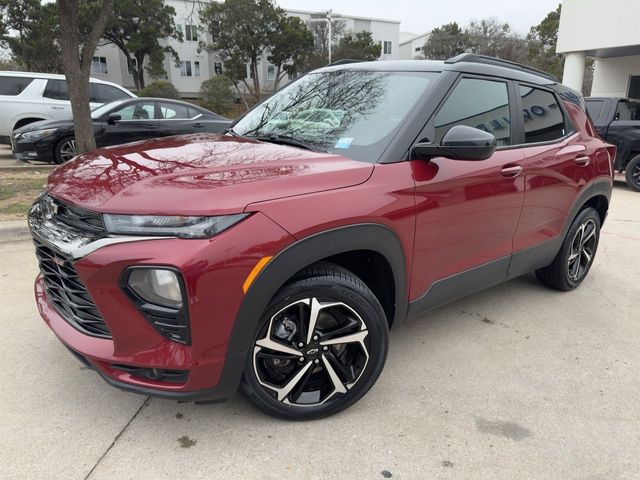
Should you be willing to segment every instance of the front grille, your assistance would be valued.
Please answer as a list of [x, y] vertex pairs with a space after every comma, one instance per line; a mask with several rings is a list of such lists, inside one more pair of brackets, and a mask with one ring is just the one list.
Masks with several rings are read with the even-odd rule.
[[83, 284], [69, 259], [38, 240], [34, 238], [36, 253], [49, 300], [60, 315], [69, 323], [80, 331], [89, 335], [102, 338], [111, 338], [111, 333], [86, 288]]
[[100, 213], [88, 210], [69, 204], [49, 195], [42, 196], [41, 203], [45, 213], [51, 215], [51, 219], [56, 222], [62, 223], [75, 229], [96, 236], [106, 235], [107, 231]]

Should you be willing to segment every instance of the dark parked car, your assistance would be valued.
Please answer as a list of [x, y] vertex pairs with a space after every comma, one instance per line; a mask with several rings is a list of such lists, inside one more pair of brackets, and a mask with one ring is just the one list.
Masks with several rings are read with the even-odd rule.
[[60, 166], [49, 175], [48, 190], [31, 206], [29, 221], [41, 270], [34, 287], [40, 315], [70, 352], [109, 383], [124, 390], [185, 401], [227, 398], [240, 386], [254, 404], [270, 414], [296, 420], [334, 414], [359, 400], [374, 385], [384, 366], [389, 346], [388, 331], [443, 304], [532, 271], [546, 286], [565, 291], [579, 287], [593, 264], [612, 189], [614, 148], [597, 137], [586, 114], [582, 96], [540, 72], [494, 59], [465, 55], [446, 61], [380, 61], [327, 67], [305, 75], [252, 109], [225, 135], [186, 135], [97, 150]]
[[585, 99], [588, 112], [599, 135], [608, 142], [616, 146], [617, 152], [615, 163], [615, 169], [620, 172], [625, 172], [625, 179], [630, 188], [640, 193], [640, 101], [623, 98], [590, 97]]
[[[230, 125], [231, 121], [205, 109], [185, 102], [158, 98], [137, 98], [115, 101], [96, 108], [92, 113], [96, 143], [97, 147], [116, 145], [158, 137], [201, 132], [217, 133], [222, 131]], [[73, 119], [34, 122], [14, 131], [11, 138], [13, 153], [16, 158], [22, 160], [35, 160], [62, 163], [76, 156]]]

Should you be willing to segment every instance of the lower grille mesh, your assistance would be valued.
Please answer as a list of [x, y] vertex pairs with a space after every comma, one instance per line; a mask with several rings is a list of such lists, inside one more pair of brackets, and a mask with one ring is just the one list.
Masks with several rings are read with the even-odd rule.
[[69, 259], [55, 251], [38, 240], [34, 239], [36, 253], [45, 285], [48, 298], [58, 313], [69, 323], [77, 329], [89, 335], [104, 338], [111, 338], [111, 333], [86, 288], [83, 284]]

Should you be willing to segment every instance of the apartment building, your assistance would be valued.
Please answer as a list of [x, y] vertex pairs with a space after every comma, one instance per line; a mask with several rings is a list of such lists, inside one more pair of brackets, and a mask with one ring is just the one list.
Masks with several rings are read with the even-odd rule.
[[[200, 30], [199, 6], [212, 0], [203, 0], [199, 2], [180, 0], [165, 0], [166, 4], [171, 5], [176, 11], [175, 21], [177, 28], [183, 33], [183, 41], [179, 42], [173, 39], [165, 39], [179, 54], [180, 64], [176, 65], [172, 57], [165, 56], [165, 69], [167, 73], [167, 80], [174, 84], [183, 98], [198, 98], [201, 83], [215, 75], [223, 73], [223, 62], [218, 56], [201, 49], [198, 44], [203, 34]], [[399, 59], [399, 21], [356, 16], [333, 12], [333, 19], [343, 22], [346, 32], [370, 31], [373, 39], [381, 45], [381, 60]], [[114, 45], [103, 45], [96, 50], [91, 74], [95, 77], [114, 82], [134, 90], [134, 82], [124, 57]], [[268, 89], [269, 83], [275, 81], [275, 67], [268, 62], [266, 54], [260, 63], [258, 73], [262, 84]], [[313, 17], [315, 22], [322, 13], [302, 10], [286, 10], [287, 14], [308, 21]]]
[[430, 35], [430, 32], [418, 35], [407, 32], [402, 32], [399, 47], [399, 59], [405, 60], [420, 59], [424, 59], [424, 47]]

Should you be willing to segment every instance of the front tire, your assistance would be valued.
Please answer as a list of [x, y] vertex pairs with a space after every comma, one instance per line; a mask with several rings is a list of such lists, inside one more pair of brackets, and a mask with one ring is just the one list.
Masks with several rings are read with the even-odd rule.
[[554, 260], [550, 265], [535, 272], [539, 281], [552, 288], [563, 291], [569, 291], [579, 286], [586, 277], [593, 263], [599, 242], [601, 224], [599, 215], [595, 209], [589, 207], [584, 209], [577, 215], [568, 231], [561, 248]]
[[626, 182], [631, 189], [637, 192], [640, 192], [640, 155], [638, 155], [629, 161], [629, 162], [625, 168], [625, 176]]
[[319, 418], [334, 414], [348, 407], [363, 397], [374, 384], [382, 371], [388, 350], [388, 326], [385, 314], [376, 297], [360, 279], [347, 270], [329, 263], [319, 263], [298, 274], [274, 296], [261, 319], [248, 356], [241, 386], [248, 399], [267, 414], [281, 418], [296, 420]]
[[74, 137], [65, 137], [57, 142], [54, 148], [54, 160], [56, 164], [61, 164], [66, 162], [72, 159], [77, 155], [76, 143]]

